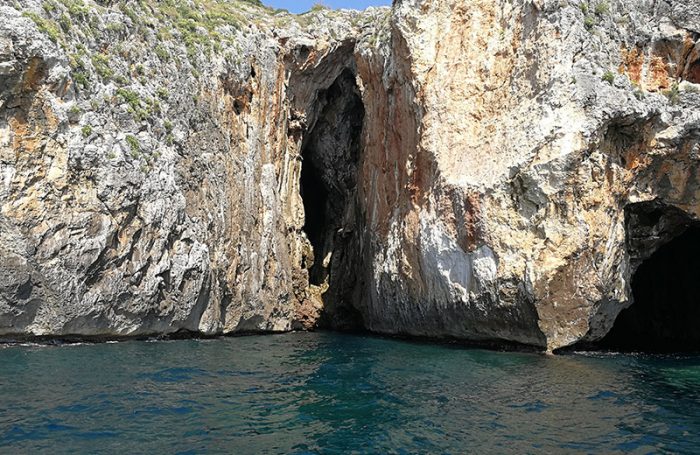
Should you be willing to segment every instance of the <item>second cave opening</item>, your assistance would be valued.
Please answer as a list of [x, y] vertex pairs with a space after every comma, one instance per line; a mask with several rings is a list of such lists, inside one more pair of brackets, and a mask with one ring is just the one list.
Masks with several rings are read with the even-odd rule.
[[700, 225], [691, 222], [674, 210], [655, 208], [651, 209], [647, 206], [632, 219], [645, 221], [650, 228], [639, 229], [632, 225], [632, 229], [644, 234], [632, 239], [641, 245], [658, 242], [655, 252], [642, 260], [632, 278], [633, 304], [619, 314], [612, 329], [600, 343], [603, 348], [627, 351], [664, 352], [689, 352], [700, 351], [700, 331], [698, 327], [700, 320]]

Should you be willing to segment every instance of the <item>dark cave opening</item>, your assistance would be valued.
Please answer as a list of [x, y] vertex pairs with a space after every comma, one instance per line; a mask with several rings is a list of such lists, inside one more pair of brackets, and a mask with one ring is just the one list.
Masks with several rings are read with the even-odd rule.
[[314, 167], [313, 162], [309, 160], [302, 166], [301, 175], [301, 194], [303, 201], [305, 213], [305, 219], [304, 230], [311, 244], [315, 257], [313, 265], [309, 270], [309, 283], [315, 285], [319, 285], [323, 283], [322, 258], [316, 256], [322, 252], [325, 241], [327, 226], [327, 221], [328, 191], [320, 176], [319, 170]]
[[335, 328], [358, 328], [358, 315], [353, 305], [360, 259], [359, 230], [356, 225], [359, 207], [356, 193], [358, 168], [362, 145], [361, 141], [365, 109], [352, 69], [345, 69], [327, 89], [319, 91], [312, 112], [313, 121], [304, 137], [301, 150], [302, 162], [300, 185], [305, 214], [304, 230], [313, 250], [313, 260], [307, 263], [310, 284], [327, 288], [323, 295], [325, 325]]
[[658, 243], [652, 255], [643, 258], [632, 278], [633, 304], [619, 314], [611, 331], [599, 343], [601, 348], [628, 351], [667, 352], [693, 352], [700, 351], [700, 245], [700, 225], [691, 223], [687, 218], [674, 209], [665, 211], [642, 206], [643, 210], [632, 217], [644, 228], [632, 227], [639, 235], [627, 242], [633, 245], [632, 252], [638, 251], [635, 247], [647, 246], [651, 243]]

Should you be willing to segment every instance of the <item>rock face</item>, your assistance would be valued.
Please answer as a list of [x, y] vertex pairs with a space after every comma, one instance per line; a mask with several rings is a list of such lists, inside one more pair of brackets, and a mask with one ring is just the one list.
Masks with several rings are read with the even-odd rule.
[[182, 330], [210, 334], [316, 327], [362, 328], [382, 333], [520, 343], [548, 350], [604, 338], [621, 310], [633, 304], [632, 282], [635, 270], [659, 248], [700, 220], [700, 9], [689, 1], [397, 0], [392, 8], [372, 8], [364, 12], [319, 10], [299, 16], [268, 10], [249, 2], [101, 2], [24, 0], [0, 7], [0, 264], [0, 336], [116, 336], [173, 333]]
[[[249, 331], [281, 331], [315, 324], [321, 307], [320, 288], [308, 289], [307, 266], [313, 256], [303, 231], [304, 211], [300, 193], [301, 143], [320, 103], [314, 100], [351, 66], [355, 41], [373, 32], [373, 24], [382, 21], [388, 10], [334, 13], [323, 11], [297, 18], [244, 3], [204, 3], [118, 2], [111, 4], [29, 1], [1, 7], [0, 149], [2, 177], [0, 335], [135, 335], [168, 333], [184, 330], [209, 334]], [[330, 42], [320, 36], [335, 36]]]

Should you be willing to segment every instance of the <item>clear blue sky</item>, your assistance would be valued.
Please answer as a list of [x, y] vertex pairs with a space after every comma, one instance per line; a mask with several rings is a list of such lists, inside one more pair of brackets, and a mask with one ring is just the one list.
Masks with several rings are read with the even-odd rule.
[[302, 13], [310, 10], [313, 5], [317, 3], [321, 3], [332, 8], [341, 8], [364, 9], [370, 6], [387, 6], [391, 5], [391, 0], [310, 0], [262, 0], [265, 5], [273, 7], [286, 9], [293, 13]]

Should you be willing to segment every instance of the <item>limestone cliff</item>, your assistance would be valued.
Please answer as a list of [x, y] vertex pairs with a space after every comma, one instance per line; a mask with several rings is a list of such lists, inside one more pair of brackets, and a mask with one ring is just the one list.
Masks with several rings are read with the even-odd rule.
[[382, 333], [521, 343], [548, 350], [604, 337], [622, 309], [632, 304], [631, 279], [640, 262], [699, 219], [700, 7], [682, 1], [452, 0], [399, 0], [391, 7], [360, 12], [317, 9], [300, 17], [262, 7], [254, 1], [148, 1], [24, 0], [0, 5], [0, 254], [0, 335], [113, 336], [172, 333], [181, 330], [211, 334], [330, 326], [363, 328]]

